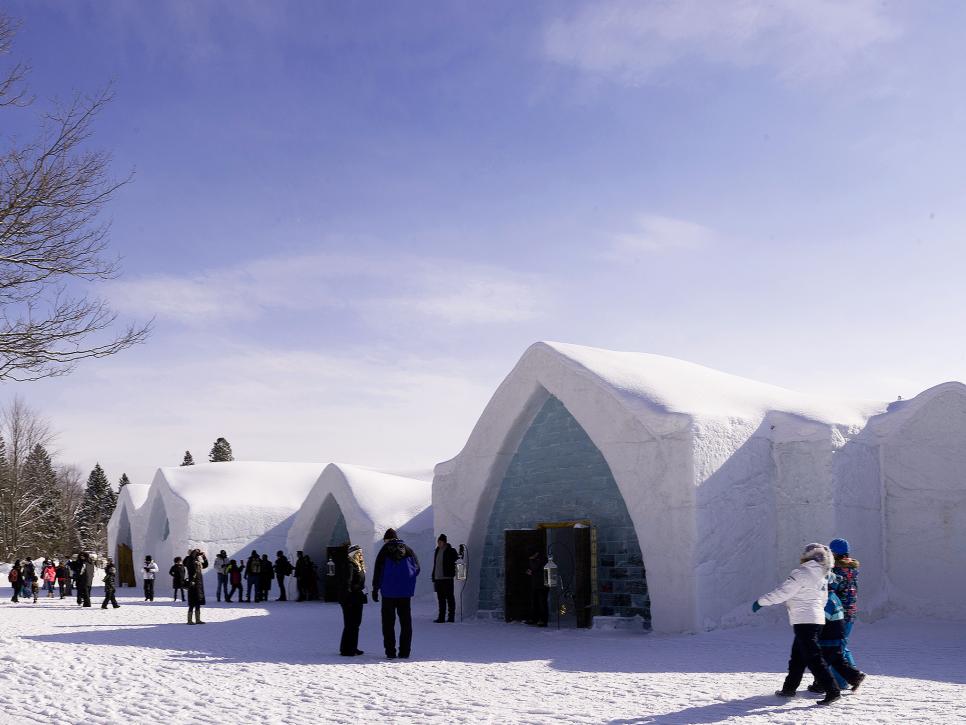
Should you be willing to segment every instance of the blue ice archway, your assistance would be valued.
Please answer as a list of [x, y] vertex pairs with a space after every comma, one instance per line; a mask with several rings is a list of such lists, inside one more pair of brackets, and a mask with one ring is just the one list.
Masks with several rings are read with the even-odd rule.
[[594, 571], [594, 616], [641, 617], [646, 628], [650, 628], [650, 605], [644, 563], [637, 533], [615, 479], [603, 455], [579, 423], [560, 400], [550, 395], [524, 434], [502, 479], [485, 530], [480, 575], [479, 609], [497, 614], [503, 611], [506, 586], [505, 534], [506, 530], [531, 529], [552, 522], [588, 521], [595, 532]]

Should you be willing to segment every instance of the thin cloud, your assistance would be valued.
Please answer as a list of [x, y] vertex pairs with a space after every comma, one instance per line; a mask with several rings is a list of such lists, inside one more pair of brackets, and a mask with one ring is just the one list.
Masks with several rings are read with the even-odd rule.
[[806, 0], [734, 0], [730, 2], [705, 2], [701, 0], [679, 0], [675, 2], [641, 2], [634, 0], [590, 4], [569, 17], [553, 20], [545, 29], [542, 40], [545, 57], [554, 62], [627, 85], [639, 85], [659, 81], [662, 71], [684, 60], [693, 59], [740, 68], [764, 66], [773, 68], [778, 77], [785, 81], [828, 78], [844, 72], [874, 46], [895, 39], [901, 32], [895, 20], [888, 16], [885, 4], [874, 0]]
[[717, 239], [716, 233], [711, 229], [701, 224], [659, 215], [644, 215], [638, 218], [634, 228], [614, 236], [607, 257], [620, 260], [649, 253], [656, 253], [676, 249], [691, 249], [700, 248], [714, 243]]
[[549, 284], [540, 276], [523, 274], [496, 267], [443, 260], [370, 258], [339, 255], [306, 255], [259, 260], [191, 276], [159, 275], [130, 279], [113, 284], [108, 292], [113, 302], [121, 309], [134, 314], [148, 314], [197, 326], [205, 326], [221, 321], [255, 320], [273, 311], [307, 311], [329, 309], [350, 309], [371, 320], [407, 315], [451, 324], [482, 324], [511, 323], [541, 318], [552, 304]]

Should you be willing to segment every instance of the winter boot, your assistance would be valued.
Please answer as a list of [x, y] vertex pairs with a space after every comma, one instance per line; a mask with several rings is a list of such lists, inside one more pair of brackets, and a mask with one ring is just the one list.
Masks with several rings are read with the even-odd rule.
[[852, 691], [853, 693], [857, 692], [860, 686], [866, 678], [866, 673], [860, 673], [858, 677], [854, 683], [852, 683]]
[[814, 682], [808, 686], [807, 689], [809, 692], [819, 694], [825, 694], [826, 690]]
[[775, 692], [776, 696], [784, 698], [792, 698], [796, 697], [796, 691], [787, 691], [783, 689]]
[[817, 705], [829, 705], [836, 701], [840, 699], [841, 695], [840, 690], [836, 689], [831, 689], [827, 691], [824, 699], [818, 701]]
[[187, 620], [187, 624], [191, 625], [195, 625], [194, 618], [194, 613], [192, 609], [188, 610]]

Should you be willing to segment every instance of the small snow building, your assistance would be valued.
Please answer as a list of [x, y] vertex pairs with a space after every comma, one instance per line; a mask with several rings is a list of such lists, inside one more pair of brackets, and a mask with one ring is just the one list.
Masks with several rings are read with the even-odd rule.
[[130, 483], [120, 488], [115, 509], [108, 523], [108, 551], [116, 563], [118, 586], [136, 586], [135, 561], [141, 561], [144, 532], [143, 519], [144, 505], [150, 492], [150, 485]]
[[423, 568], [418, 581], [417, 593], [432, 591], [430, 577], [435, 540], [431, 504], [432, 487], [429, 482], [350, 465], [332, 463], [327, 466], [307, 496], [288, 533], [288, 550], [293, 553], [302, 551], [313, 559], [320, 576], [320, 593], [326, 601], [335, 601], [336, 594], [332, 583], [337, 577], [326, 577], [326, 565], [330, 558], [340, 572], [347, 565], [346, 556], [349, 543], [361, 545], [369, 568], [374, 563], [385, 531], [392, 527], [416, 553]]
[[529, 348], [492, 397], [459, 456], [436, 467], [433, 489], [434, 526], [468, 548], [468, 577], [463, 604], [468, 611], [513, 620], [526, 618], [529, 606], [528, 556], [535, 551], [552, 552], [561, 577], [550, 604], [565, 626], [638, 623], [665, 632], [692, 631], [746, 621], [753, 597], [771, 588], [786, 575], [806, 542], [846, 536], [863, 565], [863, 601], [912, 607], [927, 598], [954, 616], [966, 617], [966, 482], [966, 385], [949, 382], [901, 404], [851, 403], [809, 396], [662, 356], [609, 351], [559, 343], [538, 343]]
[[[144, 509], [144, 538], [143, 553], [152, 555], [165, 573], [174, 556], [184, 557], [190, 548], [203, 548], [211, 561], [221, 548], [234, 558], [247, 558], [253, 548], [274, 560], [277, 550], [285, 550], [290, 527], [307, 495], [319, 478], [321, 465], [317, 463], [290, 463], [233, 461], [160, 468], [155, 475]], [[135, 562], [139, 572], [142, 556]]]

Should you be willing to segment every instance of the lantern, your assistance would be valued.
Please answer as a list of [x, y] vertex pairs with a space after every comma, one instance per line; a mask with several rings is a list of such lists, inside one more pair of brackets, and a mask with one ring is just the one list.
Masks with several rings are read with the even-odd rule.
[[559, 580], [558, 575], [558, 568], [554, 560], [552, 555], [550, 555], [546, 564], [544, 567], [544, 585], [549, 588], [556, 588]]
[[326, 566], [327, 570], [327, 576], [334, 577], [336, 573], [336, 566], [331, 557], [330, 557], [327, 562]]
[[459, 558], [456, 564], [456, 579], [460, 581], [465, 581], [467, 578], [467, 567], [465, 559], [466, 552], [465, 549], [465, 545], [461, 544], [459, 548]]

